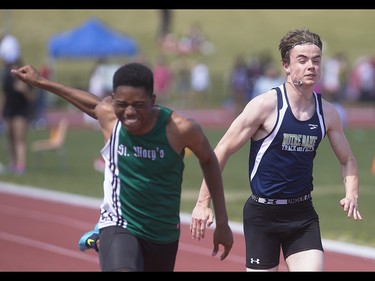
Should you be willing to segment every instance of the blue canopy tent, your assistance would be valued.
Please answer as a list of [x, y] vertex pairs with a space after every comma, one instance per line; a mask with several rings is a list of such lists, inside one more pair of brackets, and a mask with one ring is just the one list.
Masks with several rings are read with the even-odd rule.
[[[53, 80], [57, 80], [57, 73], [55, 70], [55, 61], [63, 61], [94, 60], [97, 62], [102, 59], [115, 59], [127, 57], [132, 57], [138, 55], [138, 45], [134, 39], [112, 29], [95, 17], [91, 17], [86, 22], [75, 28], [50, 37], [48, 44], [48, 54], [47, 63], [53, 76]], [[75, 87], [83, 88], [88, 86], [80, 83], [86, 79], [81, 79], [82, 73], [77, 73], [69, 72], [71, 79], [70, 84]], [[53, 105], [57, 99], [54, 95], [47, 95], [52, 99], [48, 102]]]
[[89, 59], [106, 58], [118, 56], [135, 56], [138, 52], [138, 47], [135, 40], [105, 26], [102, 22], [95, 18], [91, 18], [80, 26], [76, 28], [51, 37], [48, 43], [48, 55], [50, 59]]

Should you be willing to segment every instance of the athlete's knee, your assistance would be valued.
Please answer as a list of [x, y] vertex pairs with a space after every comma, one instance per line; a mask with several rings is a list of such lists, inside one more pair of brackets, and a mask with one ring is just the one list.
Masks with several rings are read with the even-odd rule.
[[256, 271], [261, 272], [261, 271], [266, 272], [277, 272], [279, 267], [278, 265], [275, 267], [274, 267], [267, 269], [259, 269], [258, 267], [258, 269], [246, 267], [246, 271], [248, 272], [252, 272]]

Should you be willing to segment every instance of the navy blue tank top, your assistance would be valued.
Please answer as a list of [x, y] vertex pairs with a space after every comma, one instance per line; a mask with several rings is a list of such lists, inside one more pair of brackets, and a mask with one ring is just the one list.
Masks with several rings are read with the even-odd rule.
[[250, 144], [249, 165], [249, 180], [252, 193], [257, 196], [276, 199], [284, 199], [296, 197], [309, 193], [313, 190], [313, 161], [319, 144], [326, 134], [326, 130], [323, 116], [321, 95], [317, 93], [313, 93], [315, 101], [315, 112], [311, 119], [304, 121], [297, 120], [293, 114], [289, 104], [284, 83], [280, 86], [276, 88], [278, 104], [278, 114], [276, 124], [270, 133], [264, 138], [256, 141], [252, 140]]

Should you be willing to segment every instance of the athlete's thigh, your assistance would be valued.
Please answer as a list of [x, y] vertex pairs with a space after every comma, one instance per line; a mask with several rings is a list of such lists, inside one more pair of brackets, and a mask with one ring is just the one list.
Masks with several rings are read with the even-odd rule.
[[158, 244], [142, 240], [142, 246], [144, 255], [144, 271], [173, 271], [174, 269], [178, 246], [179, 241], [178, 240], [174, 242], [166, 244]]
[[300, 252], [308, 250], [318, 250], [323, 252], [323, 248], [321, 238], [320, 228], [318, 216], [317, 218], [308, 219], [307, 218], [305, 222], [301, 221], [302, 225], [298, 227], [295, 223], [290, 233], [283, 236], [282, 243], [282, 248], [285, 259], [294, 254]]
[[102, 271], [143, 271], [143, 259], [141, 247], [137, 238], [127, 230], [118, 226], [111, 226], [100, 229], [100, 243], [99, 258]]
[[275, 268], [279, 265], [280, 255], [280, 244], [281, 242], [277, 231], [272, 231], [272, 220], [269, 216], [273, 215], [271, 206], [267, 206], [256, 203], [249, 199], [245, 204], [243, 213], [244, 223], [243, 221], [246, 250], [246, 267], [250, 269], [261, 270], [267, 270]]
[[285, 260], [289, 271], [323, 271], [324, 269], [324, 256], [323, 251], [314, 249], [310, 250], [308, 250], [299, 252], [291, 255], [287, 258]]
[[289, 271], [322, 271], [324, 267], [323, 248], [321, 238], [319, 222], [317, 217], [314, 219], [310, 220], [310, 222], [306, 221], [304, 226], [297, 229], [292, 232], [293, 234], [287, 236], [287, 239], [283, 240], [282, 247], [283, 252], [287, 266]]

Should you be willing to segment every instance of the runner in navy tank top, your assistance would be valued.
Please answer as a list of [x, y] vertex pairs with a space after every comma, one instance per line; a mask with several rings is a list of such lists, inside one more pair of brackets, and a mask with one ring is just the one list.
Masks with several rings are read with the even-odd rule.
[[316, 112], [310, 119], [303, 121], [296, 119], [290, 107], [285, 88], [285, 84], [276, 88], [278, 104], [278, 113], [275, 126], [268, 136], [259, 140], [251, 139], [251, 145], [249, 161], [249, 176], [252, 193], [256, 196], [270, 198], [293, 198], [308, 194], [313, 190], [313, 180], [312, 175], [313, 165], [313, 161], [319, 144], [325, 135], [325, 127], [321, 104], [321, 95], [314, 93], [313, 98], [315, 101]]
[[[281, 40], [279, 45], [286, 82], [252, 99], [231, 125], [216, 147], [215, 150], [222, 172], [230, 156], [250, 141], [249, 168], [249, 178], [251, 193], [243, 209], [243, 221], [246, 249], [246, 270], [277, 271], [282, 250], [288, 271], [324, 271], [324, 259], [318, 215], [314, 209], [311, 193], [313, 189], [313, 162], [320, 142], [327, 136], [340, 165], [346, 194], [340, 203], [347, 215], [355, 220], [362, 220], [358, 206], [359, 181], [357, 163], [344, 133], [342, 121], [336, 108], [313, 90], [321, 75], [322, 43], [320, 36], [305, 29], [297, 29], [287, 33]], [[210, 198], [205, 181], [203, 180], [199, 202], [193, 211], [193, 219], [200, 218], [202, 213], [210, 213]]]

